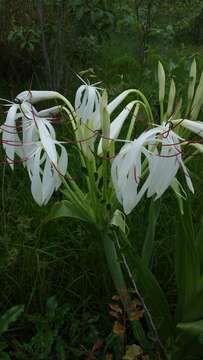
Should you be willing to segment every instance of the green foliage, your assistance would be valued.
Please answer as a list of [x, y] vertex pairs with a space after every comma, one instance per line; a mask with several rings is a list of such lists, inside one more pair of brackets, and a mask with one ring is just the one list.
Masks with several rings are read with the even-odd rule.
[[31, 27], [26, 28], [21, 25], [19, 26], [14, 27], [14, 29], [9, 32], [7, 37], [8, 41], [9, 42], [14, 46], [16, 46], [20, 48], [20, 49], [24, 51], [28, 50], [29, 52], [33, 52], [35, 49], [36, 45], [38, 45], [40, 41], [41, 34], [39, 30], [38, 29], [34, 29]]
[[0, 318], [0, 334], [1, 338], [0, 345], [0, 359], [3, 360], [9, 360], [11, 359], [7, 352], [3, 351], [8, 347], [8, 342], [3, 339], [2, 334], [3, 334], [8, 331], [9, 328], [12, 323], [17, 321], [19, 317], [20, 317], [24, 310], [24, 306], [22, 305], [17, 305], [15, 306], [14, 306], [5, 312]]
[[65, 343], [63, 339], [59, 334], [59, 332], [62, 328], [67, 320], [68, 312], [70, 312], [70, 308], [66, 305], [59, 308], [55, 298], [51, 296], [47, 301], [45, 313], [43, 315], [39, 314], [29, 316], [28, 319], [32, 324], [34, 328], [34, 334], [31, 339], [27, 342], [17, 343], [16, 345], [17, 349], [16, 356], [17, 359], [28, 359], [26, 358], [35, 359], [36, 357], [39, 359], [49, 359], [51, 355], [55, 351], [57, 359], [65, 359]]
[[0, 335], [1, 335], [8, 330], [8, 328], [12, 322], [15, 322], [22, 313], [24, 310], [24, 306], [20, 305], [17, 305], [6, 311], [0, 318]]

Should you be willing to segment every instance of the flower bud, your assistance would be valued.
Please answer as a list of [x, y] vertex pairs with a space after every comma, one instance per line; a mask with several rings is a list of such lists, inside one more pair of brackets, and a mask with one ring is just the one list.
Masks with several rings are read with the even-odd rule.
[[196, 80], [196, 60], [194, 59], [191, 66], [190, 73], [190, 80], [188, 88], [188, 100], [191, 101], [192, 101], [194, 95], [194, 91]]
[[163, 102], [165, 94], [165, 72], [162, 64], [159, 60], [158, 67], [158, 75], [159, 91], [159, 101], [162, 102]]
[[168, 106], [167, 109], [167, 115], [168, 117], [172, 114], [173, 110], [175, 97], [176, 93], [176, 89], [174, 80], [172, 78], [169, 92]]

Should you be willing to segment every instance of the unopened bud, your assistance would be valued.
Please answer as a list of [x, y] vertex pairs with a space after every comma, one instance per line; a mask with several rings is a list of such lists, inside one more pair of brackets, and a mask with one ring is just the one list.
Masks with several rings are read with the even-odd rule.
[[191, 101], [192, 101], [194, 95], [194, 91], [196, 80], [196, 60], [194, 59], [191, 66], [190, 71], [190, 79], [188, 89], [188, 100]]
[[167, 115], [168, 117], [172, 114], [173, 110], [175, 97], [176, 93], [176, 89], [174, 80], [172, 78], [169, 92], [168, 106], [167, 109]]
[[158, 67], [158, 75], [159, 91], [159, 101], [162, 102], [163, 102], [165, 94], [165, 72], [162, 64], [159, 60]]

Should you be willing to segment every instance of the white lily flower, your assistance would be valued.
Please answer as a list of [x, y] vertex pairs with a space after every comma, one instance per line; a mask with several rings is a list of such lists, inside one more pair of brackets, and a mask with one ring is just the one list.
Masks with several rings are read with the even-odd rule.
[[[60, 111], [60, 107], [58, 106], [38, 112], [29, 101], [37, 101], [44, 100], [46, 95], [46, 97], [53, 96], [52, 92], [33, 92], [33, 98], [26, 97], [29, 92], [23, 92], [17, 97], [20, 103], [11, 103], [5, 122], [2, 126], [2, 138], [4, 149], [5, 149], [8, 161], [13, 169], [15, 152], [21, 158], [28, 171], [31, 182], [31, 188], [32, 194], [35, 200], [39, 205], [46, 204], [55, 190], [57, 190], [61, 183], [61, 176], [64, 176], [67, 170], [68, 160], [68, 156], [65, 148], [56, 139], [55, 131], [50, 121], [54, 115]], [[22, 132], [21, 138], [18, 129], [18, 123]], [[59, 148], [60, 152], [56, 149]]]
[[86, 85], [81, 85], [78, 89], [76, 93], [75, 100], [75, 110], [78, 117], [80, 121], [86, 124], [89, 122], [87, 121], [92, 121], [93, 126], [93, 130], [97, 130], [101, 128], [100, 110], [101, 96], [99, 92], [99, 89], [93, 85], [92, 85], [84, 84]]
[[[138, 203], [146, 191], [148, 197], [155, 195], [157, 200], [162, 195], [171, 184], [181, 166], [185, 174], [187, 184], [190, 190], [194, 191], [189, 174], [182, 160], [181, 151], [179, 143], [180, 138], [175, 133], [170, 130], [169, 125], [163, 124], [141, 134], [137, 139], [123, 146], [121, 150], [112, 163], [111, 171], [113, 184], [115, 188], [116, 194], [119, 201], [122, 205], [126, 214], [129, 214]], [[143, 184], [141, 183], [142, 173], [142, 159], [143, 155], [148, 161], [149, 174]], [[159, 147], [161, 148], [159, 152]]]
[[129, 214], [139, 201], [144, 194], [147, 189], [149, 182], [149, 176], [140, 189], [138, 187], [140, 183], [141, 175], [141, 155], [144, 154], [144, 144], [157, 133], [157, 129], [152, 129], [142, 134], [135, 140], [129, 143], [124, 145], [119, 153], [114, 160], [112, 164], [111, 172], [113, 184], [116, 192], [117, 197], [119, 201], [122, 205], [126, 214]]
[[[14, 160], [15, 154], [22, 158], [23, 156], [23, 152], [21, 146], [22, 144], [19, 137], [17, 128], [16, 124], [16, 120], [29, 118], [33, 119], [35, 110], [29, 103], [35, 103], [39, 101], [51, 99], [57, 97], [58, 93], [51, 91], [24, 91], [18, 94], [14, 102], [4, 100], [8, 102], [9, 109], [7, 115], [5, 123], [1, 125], [2, 135], [2, 140], [4, 149], [6, 153], [7, 159], [12, 169], [14, 168]], [[40, 126], [41, 132], [43, 138], [43, 131]], [[51, 111], [51, 109], [47, 109], [47, 111]], [[39, 117], [43, 115], [39, 113]]]
[[[61, 176], [64, 176], [67, 170], [68, 162], [68, 156], [65, 148], [56, 139], [55, 131], [53, 127], [47, 119], [39, 116], [40, 114], [32, 107], [26, 110], [26, 117], [24, 119], [24, 128], [23, 135], [24, 151], [28, 160], [26, 162], [27, 167], [31, 181], [31, 192], [36, 202], [40, 205], [45, 205], [49, 200], [55, 190], [57, 190], [61, 183]], [[41, 114], [46, 114], [46, 112], [50, 114], [50, 109], [42, 110]], [[60, 156], [57, 151], [57, 147], [60, 147]]]

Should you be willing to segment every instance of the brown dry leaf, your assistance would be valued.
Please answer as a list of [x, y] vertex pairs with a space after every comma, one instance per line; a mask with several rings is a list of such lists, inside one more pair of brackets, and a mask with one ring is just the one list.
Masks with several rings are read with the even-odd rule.
[[120, 315], [119, 317], [119, 314], [113, 311], [109, 311], [109, 314], [117, 319], [119, 319]]
[[117, 304], [109, 304], [110, 309], [117, 313], [122, 314], [123, 312], [123, 311], [119, 305]]
[[140, 299], [135, 299], [130, 303], [128, 305], [128, 309], [130, 313], [130, 320], [138, 320], [143, 316], [144, 312], [144, 311], [139, 300]]
[[105, 359], [106, 360], [113, 360], [113, 355], [111, 353], [107, 353]]
[[130, 310], [134, 310], [138, 308], [142, 307], [142, 305], [139, 299], [135, 298], [137, 299], [135, 299], [128, 304], [128, 309]]
[[120, 322], [116, 321], [115, 322], [113, 326], [113, 332], [118, 336], [123, 337], [125, 332], [125, 328]]
[[130, 320], [138, 320], [143, 317], [144, 311], [143, 309], [139, 310], [136, 310], [131, 312], [129, 318], [130, 316]]

